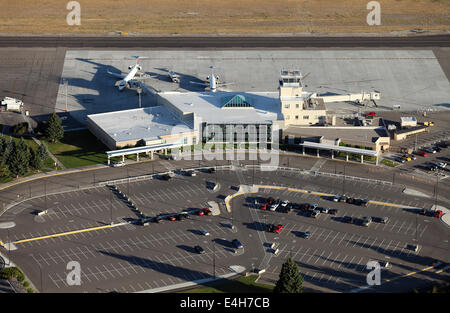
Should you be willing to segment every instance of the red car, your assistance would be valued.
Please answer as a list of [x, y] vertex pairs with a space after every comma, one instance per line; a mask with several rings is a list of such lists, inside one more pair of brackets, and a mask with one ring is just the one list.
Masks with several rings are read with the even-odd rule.
[[370, 113], [366, 113], [365, 115], [366, 119], [368, 117], [375, 117], [376, 115], [376, 113], [374, 112], [368, 112]]
[[204, 207], [203, 211], [205, 215], [212, 215], [212, 212], [209, 210], [211, 209], [205, 208]]
[[260, 207], [261, 210], [267, 210], [267, 208], [268, 204], [261, 204]]
[[276, 225], [275, 224], [274, 231], [275, 233], [279, 233], [283, 228], [284, 226], [280, 224]]
[[168, 220], [173, 221], [177, 220], [176, 219], [176, 217], [174, 216], [170, 216], [169, 215]]
[[284, 226], [280, 224], [276, 225], [272, 224], [268, 224], [267, 226], [266, 224], [266, 230], [269, 232], [279, 233], [283, 228]]
[[421, 150], [417, 151], [416, 154], [420, 156], [425, 157], [427, 156], [427, 153], [425, 151]]
[[203, 216], [204, 215], [204, 211], [202, 209], [198, 209], [200, 210], [197, 210], [197, 214], [200, 216]]
[[433, 214], [434, 217], [441, 218], [443, 214], [444, 213], [440, 210], [436, 210], [438, 211], [434, 211]]

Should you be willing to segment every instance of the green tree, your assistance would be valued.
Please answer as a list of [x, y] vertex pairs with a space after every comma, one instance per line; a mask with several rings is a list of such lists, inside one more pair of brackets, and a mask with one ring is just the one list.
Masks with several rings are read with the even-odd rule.
[[38, 152], [36, 152], [32, 149], [30, 148], [29, 150], [30, 154], [30, 160], [29, 164], [33, 169], [40, 170], [43, 166], [43, 159], [40, 158]]
[[23, 139], [17, 144], [12, 140], [12, 148], [8, 155], [6, 162], [6, 165], [11, 174], [16, 177], [25, 175], [27, 173], [29, 164], [29, 154], [28, 149]]
[[6, 141], [3, 135], [1, 135], [0, 138], [0, 153], [2, 156], [5, 151], [6, 147]]
[[45, 132], [45, 135], [47, 139], [53, 143], [57, 141], [62, 139], [64, 136], [64, 130], [61, 124], [61, 120], [57, 115], [56, 113], [53, 113], [49, 119], [48, 122]]
[[43, 144], [40, 144], [37, 150], [37, 154], [39, 158], [43, 161], [48, 158], [49, 155], [47, 147]]
[[283, 265], [280, 273], [279, 278], [274, 289], [274, 293], [302, 293], [302, 287], [303, 279], [299, 272], [298, 266], [294, 262], [290, 257]]

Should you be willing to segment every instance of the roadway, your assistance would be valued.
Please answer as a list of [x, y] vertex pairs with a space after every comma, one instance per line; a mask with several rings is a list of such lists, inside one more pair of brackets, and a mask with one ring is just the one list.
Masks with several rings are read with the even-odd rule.
[[415, 36], [395, 37], [384, 36], [328, 37], [324, 36], [312, 37], [283, 36], [271, 37], [263, 36], [259, 37], [229, 36], [231, 37], [205, 36], [186, 37], [176, 36], [166, 37], [162, 36], [148, 37], [124, 37], [74, 36], [6, 36], [0, 37], [0, 47], [56, 47], [79, 48], [130, 48], [134, 47], [151, 48], [304, 48], [313, 47], [317, 48], [334, 47], [366, 47], [370, 48], [383, 47], [450, 47], [450, 35], [415, 35]]

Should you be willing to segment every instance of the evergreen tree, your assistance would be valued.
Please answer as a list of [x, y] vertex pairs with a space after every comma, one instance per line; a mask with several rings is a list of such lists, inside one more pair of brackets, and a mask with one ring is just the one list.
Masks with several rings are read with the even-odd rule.
[[40, 160], [41, 159], [43, 161], [48, 158], [49, 154], [48, 153], [47, 147], [43, 144], [40, 144], [37, 150], [37, 154]]
[[29, 154], [28, 149], [23, 139], [17, 144], [13, 141], [12, 145], [12, 149], [8, 155], [7, 163], [6, 164], [11, 174], [16, 177], [25, 175], [27, 173], [29, 164]]
[[6, 141], [3, 135], [1, 135], [0, 138], [0, 155], [3, 155], [4, 151], [5, 153], [6, 145]]
[[30, 153], [30, 160], [29, 164], [33, 169], [40, 170], [43, 166], [43, 161], [39, 156], [38, 152], [36, 152], [32, 149], [31, 148], [29, 149]]
[[9, 141], [7, 143], [6, 141], [5, 148], [3, 154], [2, 162], [2, 166], [4, 166], [8, 164], [8, 160], [11, 153], [14, 149], [15, 142], [13, 141], [11, 137], [9, 137]]
[[287, 258], [289, 259], [282, 265], [281, 273], [280, 271], [279, 279], [274, 289], [275, 293], [302, 293], [302, 287], [303, 279], [299, 272], [298, 267], [291, 258]]
[[49, 141], [53, 143], [63, 138], [64, 136], [64, 130], [61, 124], [61, 120], [57, 115], [56, 113], [53, 113], [49, 119], [48, 122], [47, 127], [45, 131], [45, 135]]

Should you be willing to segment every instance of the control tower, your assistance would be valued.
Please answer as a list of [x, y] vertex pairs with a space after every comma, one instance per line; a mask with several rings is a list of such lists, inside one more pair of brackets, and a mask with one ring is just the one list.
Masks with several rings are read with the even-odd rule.
[[324, 124], [326, 117], [326, 110], [322, 99], [311, 99], [312, 93], [303, 91], [303, 87], [302, 80], [303, 76], [299, 70], [282, 70], [281, 73], [279, 83], [279, 94], [281, 110], [284, 120], [284, 126], [293, 125], [307, 125]]

